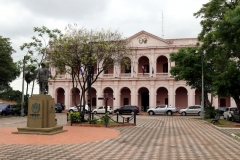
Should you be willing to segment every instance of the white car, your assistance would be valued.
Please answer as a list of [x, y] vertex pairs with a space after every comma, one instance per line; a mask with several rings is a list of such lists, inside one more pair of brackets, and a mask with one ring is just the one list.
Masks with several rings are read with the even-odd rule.
[[196, 114], [200, 115], [201, 111], [201, 106], [199, 105], [193, 105], [195, 106], [190, 106], [185, 109], [180, 109], [179, 112], [182, 116], [186, 116], [188, 114]]
[[[77, 112], [78, 110], [79, 109], [75, 106], [71, 107], [70, 107], [68, 111], [71, 113], [73, 112]], [[88, 112], [89, 110], [88, 105], [85, 105], [85, 112]], [[83, 110], [83, 106], [82, 104], [80, 110]], [[80, 107], [80, 105], [77, 106]]]
[[[101, 113], [105, 113], [105, 106], [101, 106], [97, 108], [92, 111], [92, 113], [96, 113], [94, 114]], [[113, 112], [110, 106], [107, 107], [107, 111], [109, 114], [113, 114], [111, 113]]]
[[237, 107], [230, 107], [226, 108], [225, 112], [223, 114], [223, 118], [227, 120], [231, 120], [233, 111], [237, 111]]

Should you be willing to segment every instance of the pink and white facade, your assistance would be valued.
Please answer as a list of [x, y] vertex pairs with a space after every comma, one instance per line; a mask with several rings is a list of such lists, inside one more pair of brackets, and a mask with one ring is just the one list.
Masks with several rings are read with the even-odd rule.
[[[123, 69], [117, 64], [110, 68], [105, 72], [101, 74], [99, 79], [92, 85], [92, 103], [93, 107], [104, 105], [104, 100], [98, 100], [99, 97], [104, 97], [105, 93], [108, 93], [108, 97], [114, 97], [116, 100], [109, 100], [107, 104], [116, 108], [127, 104], [136, 105], [144, 111], [159, 104], [168, 104], [179, 108], [185, 108], [190, 105], [200, 104], [201, 91], [193, 89], [186, 85], [186, 81], [175, 81], [170, 72], [170, 68], [176, 64], [170, 62], [170, 52], [177, 52], [179, 48], [184, 48], [188, 46], [195, 46], [197, 39], [193, 38], [167, 39], [163, 39], [144, 31], [142, 31], [128, 38], [132, 43], [132, 50], [135, 56], [133, 57], [128, 57], [131, 61], [131, 68], [127, 69]], [[50, 80], [49, 93], [55, 100], [56, 102], [60, 102], [65, 104], [67, 108], [74, 106], [72, 89], [71, 76], [67, 74], [61, 74], [54, 80]], [[217, 108], [223, 106], [236, 106], [232, 98], [226, 97], [213, 97], [213, 105]], [[77, 92], [77, 103], [79, 102], [80, 96], [80, 89]], [[53, 67], [51, 71], [53, 75], [55, 71]]]

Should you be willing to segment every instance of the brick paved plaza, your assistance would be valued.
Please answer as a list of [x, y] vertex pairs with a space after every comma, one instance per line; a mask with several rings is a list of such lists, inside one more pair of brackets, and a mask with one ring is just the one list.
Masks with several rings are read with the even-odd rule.
[[[91, 142], [85, 142], [77, 138], [77, 133], [80, 137], [85, 131], [81, 130], [79, 134], [76, 130], [81, 129], [75, 127], [71, 129], [71, 126], [67, 126], [66, 117], [66, 112], [57, 114], [58, 123], [69, 129], [69, 131], [56, 135], [49, 136], [43, 135], [34, 135], [41, 140], [36, 141], [33, 139], [23, 140], [24, 135], [16, 135], [5, 133], [8, 131], [17, 130], [17, 127], [25, 127], [27, 121], [26, 117], [0, 117], [0, 135], [3, 134], [0, 138], [0, 160], [16, 159], [23, 160], [28, 159], [45, 160], [49, 159], [74, 160], [90, 160], [94, 159], [103, 160], [132, 159], [132, 160], [177, 159], [224, 159], [239, 159], [240, 155], [240, 140], [231, 136], [231, 133], [240, 133], [240, 129], [220, 129], [200, 120], [195, 120], [188, 116], [184, 117], [180, 116], [174, 116], [170, 117], [166, 116], [159, 116], [137, 115], [137, 125], [132, 127], [102, 128], [101, 132], [95, 131], [87, 128], [91, 134], [93, 141]], [[94, 140], [94, 134], [97, 138], [99, 134], [108, 134], [106, 132], [121, 133], [114, 137], [105, 137], [106, 140]], [[55, 140], [53, 144], [44, 144], [45, 140]], [[13, 136], [19, 136], [19, 138], [14, 141]]]

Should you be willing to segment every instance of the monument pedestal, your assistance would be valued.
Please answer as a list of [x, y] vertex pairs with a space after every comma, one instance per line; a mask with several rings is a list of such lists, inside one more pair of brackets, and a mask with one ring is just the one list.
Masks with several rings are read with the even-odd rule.
[[50, 135], [59, 133], [67, 131], [68, 130], [63, 130], [63, 126], [56, 126], [55, 117], [55, 103], [53, 98], [49, 95], [46, 95], [40, 94], [38, 95], [34, 95], [28, 99], [28, 112], [27, 123], [27, 127], [21, 128], [17, 128], [19, 132], [12, 132], [15, 134], [43, 134]]

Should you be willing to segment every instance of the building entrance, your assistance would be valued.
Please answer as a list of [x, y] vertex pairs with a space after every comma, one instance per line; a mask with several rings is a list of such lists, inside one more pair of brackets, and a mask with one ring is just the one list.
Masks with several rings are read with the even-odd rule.
[[142, 109], [145, 113], [149, 107], [149, 93], [147, 92], [142, 92], [142, 104], [141, 102], [142, 106]]

